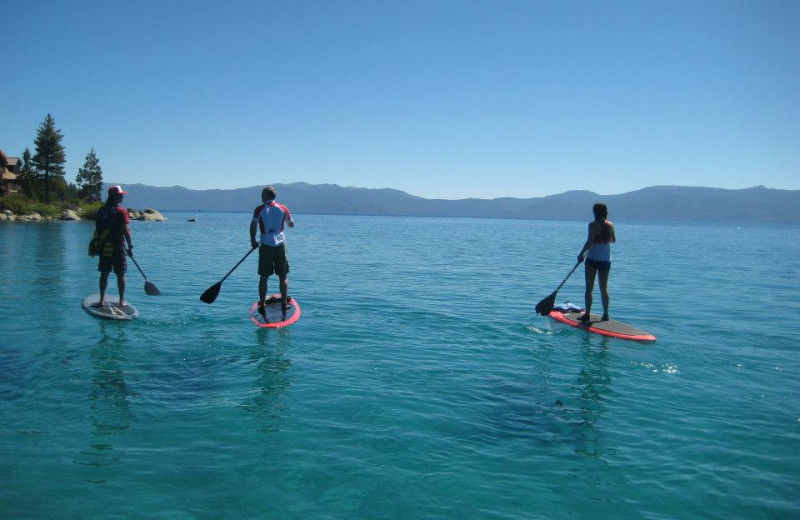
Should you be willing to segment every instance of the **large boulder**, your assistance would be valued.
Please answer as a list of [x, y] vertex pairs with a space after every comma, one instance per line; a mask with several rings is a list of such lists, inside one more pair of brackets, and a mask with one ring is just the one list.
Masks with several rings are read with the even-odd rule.
[[4, 221], [8, 220], [8, 216], [5, 213], [1, 212], [0, 213], [0, 221]]
[[81, 220], [80, 216], [74, 211], [70, 209], [65, 209], [62, 213], [60, 217], [60, 220], [65, 221], [76, 221]]
[[42, 221], [43, 219], [41, 215], [37, 213], [31, 213], [33, 214], [19, 216], [17, 220], [22, 221]]
[[144, 210], [135, 220], [150, 221], [157, 221], [161, 222], [167, 219], [161, 215], [158, 211], [150, 208]]

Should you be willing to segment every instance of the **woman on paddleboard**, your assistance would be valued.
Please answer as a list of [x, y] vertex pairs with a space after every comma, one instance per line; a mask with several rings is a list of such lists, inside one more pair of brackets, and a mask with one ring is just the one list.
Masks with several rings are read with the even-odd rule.
[[593, 207], [594, 220], [588, 224], [588, 237], [578, 257], [579, 264], [585, 259], [585, 313], [578, 319], [583, 322], [590, 322], [590, 313], [593, 299], [592, 295], [595, 279], [598, 278], [603, 308], [602, 321], [609, 321], [609, 295], [607, 287], [611, 264], [611, 248], [610, 244], [616, 242], [614, 226], [608, 219], [608, 207], [603, 203], [596, 203]]

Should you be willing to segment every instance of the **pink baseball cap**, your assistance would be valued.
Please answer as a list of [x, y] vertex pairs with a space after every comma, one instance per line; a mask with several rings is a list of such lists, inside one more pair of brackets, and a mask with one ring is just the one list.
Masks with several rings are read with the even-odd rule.
[[128, 193], [129, 192], [124, 191], [121, 186], [117, 185], [113, 185], [115, 186], [111, 186], [108, 190], [108, 194], [111, 195], [124, 195]]

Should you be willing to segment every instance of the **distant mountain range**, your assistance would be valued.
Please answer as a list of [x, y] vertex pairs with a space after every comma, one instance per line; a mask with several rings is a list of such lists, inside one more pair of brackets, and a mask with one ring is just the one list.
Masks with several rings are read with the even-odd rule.
[[[463, 217], [550, 220], [588, 220], [591, 216], [591, 205], [599, 200], [608, 204], [612, 220], [653, 222], [800, 223], [800, 190], [778, 190], [761, 186], [737, 190], [697, 187], [657, 186], [617, 195], [602, 195], [589, 191], [571, 191], [539, 198], [511, 198], [447, 200], [422, 198], [394, 189], [374, 189], [347, 187], [329, 184], [290, 183], [276, 185], [279, 201], [285, 203], [294, 213], [344, 215]], [[178, 186], [158, 187], [139, 184], [123, 184], [129, 193], [125, 201], [126, 206], [137, 209], [154, 208], [163, 211], [250, 211], [259, 203], [262, 186], [225, 190], [193, 190]]]

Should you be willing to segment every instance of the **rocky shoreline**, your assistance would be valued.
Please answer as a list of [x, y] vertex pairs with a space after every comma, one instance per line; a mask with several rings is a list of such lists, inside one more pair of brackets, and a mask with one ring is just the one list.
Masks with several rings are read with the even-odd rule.
[[[50, 217], [43, 217], [38, 213], [34, 213], [27, 215], [16, 215], [9, 210], [0, 211], [0, 222], [5, 221], [28, 222], [55, 221], [53, 220], [68, 221], [93, 220], [83, 218], [80, 213], [66, 208], [58, 218]], [[127, 209], [131, 220], [164, 222], [167, 219], [154, 209], [149, 208], [142, 211]]]

